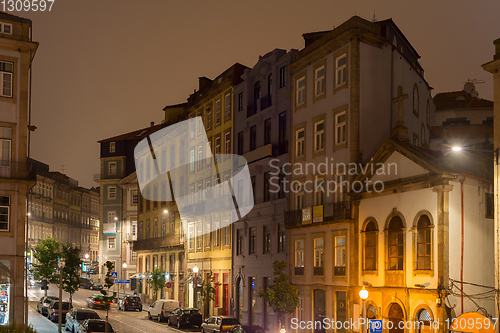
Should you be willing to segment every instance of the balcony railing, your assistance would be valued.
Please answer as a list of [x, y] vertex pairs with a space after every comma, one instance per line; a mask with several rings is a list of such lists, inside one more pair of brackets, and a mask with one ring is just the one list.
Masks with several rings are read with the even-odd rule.
[[345, 266], [336, 266], [334, 269], [334, 276], [345, 276]]
[[247, 118], [257, 113], [257, 103], [252, 103], [247, 106]]
[[295, 267], [295, 275], [304, 275], [304, 267]]
[[29, 180], [36, 180], [36, 169], [30, 164], [25, 162], [21, 162], [9, 160], [0, 160], [0, 178], [3, 179]]
[[273, 145], [273, 157], [281, 156], [282, 155], [288, 153], [288, 140], [286, 140], [284, 141]]
[[314, 217], [314, 221], [311, 215], [311, 208], [300, 209], [296, 210], [286, 211], [285, 214], [285, 228], [292, 228], [317, 222], [342, 220], [351, 219], [351, 202], [347, 201], [337, 202], [323, 205], [323, 216], [320, 216], [320, 218]]
[[272, 105], [272, 97], [271, 95], [267, 95], [267, 96], [261, 98], [261, 110], [264, 110]]
[[162, 248], [171, 247], [177, 246], [182, 244], [180, 241], [180, 234], [175, 234], [175, 235], [153, 238], [137, 240], [133, 242], [133, 247], [134, 251], [138, 251], [145, 250]]
[[317, 276], [321, 276], [324, 275], [324, 268], [321, 266], [317, 267], [314, 267], [313, 274], [313, 275]]

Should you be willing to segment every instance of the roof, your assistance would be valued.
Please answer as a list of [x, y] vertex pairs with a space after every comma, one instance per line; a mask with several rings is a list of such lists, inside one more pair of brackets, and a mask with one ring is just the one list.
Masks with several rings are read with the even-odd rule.
[[436, 107], [436, 111], [457, 109], [472, 108], [470, 109], [479, 108], [484, 108], [493, 109], [493, 101], [471, 96], [471, 95], [464, 91], [455, 91], [451, 92], [438, 93], [434, 96], [433, 100]]
[[98, 141], [98, 143], [111, 142], [116, 141], [139, 140], [157, 131], [158, 130], [167, 126], [166, 124], [160, 124], [156, 125], [144, 128], [127, 133], [116, 136]]
[[4, 12], [0, 12], [0, 19], [3, 19], [15, 22], [32, 24], [30, 23], [33, 22], [29, 19], [14, 15]]

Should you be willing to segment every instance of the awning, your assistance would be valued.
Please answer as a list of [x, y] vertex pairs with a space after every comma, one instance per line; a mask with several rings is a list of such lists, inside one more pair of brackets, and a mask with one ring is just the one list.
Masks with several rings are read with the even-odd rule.
[[150, 273], [145, 273], [144, 275], [140, 277], [141, 279], [146, 278], [146, 279], [152, 276], [152, 274]]
[[178, 282], [180, 283], [181, 284], [182, 284], [191, 279], [192, 278], [192, 274], [190, 274], [186, 276]]
[[137, 277], [143, 273], [137, 273], [129, 277], [129, 279], [132, 279], [139, 278]]
[[[454, 320], [451, 321], [450, 331], [466, 332], [471, 333], [494, 333], [495, 331], [494, 324], [491, 320], [483, 315], [476, 312], [468, 312], [464, 313]], [[470, 322], [469, 319], [473, 319]]]

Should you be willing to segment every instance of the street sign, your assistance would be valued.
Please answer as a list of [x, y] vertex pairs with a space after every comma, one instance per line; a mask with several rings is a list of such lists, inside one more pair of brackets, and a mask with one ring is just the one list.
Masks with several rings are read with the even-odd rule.
[[165, 283], [165, 286], [167, 290], [171, 289], [173, 287], [172, 282], [169, 281]]
[[115, 284], [118, 283], [130, 283], [130, 280], [115, 280], [114, 282]]
[[117, 272], [111, 272], [111, 278], [112, 278], [116, 279], [117, 277]]
[[370, 333], [382, 333], [382, 320], [369, 320], [369, 323]]

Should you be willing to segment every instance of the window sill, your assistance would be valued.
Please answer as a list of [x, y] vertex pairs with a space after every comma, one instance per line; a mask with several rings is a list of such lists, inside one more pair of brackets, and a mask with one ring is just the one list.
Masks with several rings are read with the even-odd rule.
[[314, 103], [322, 99], [325, 99], [326, 97], [326, 92], [324, 92], [318, 95], [313, 97], [313, 103]]
[[362, 271], [363, 275], [371, 275], [378, 276], [378, 270], [364, 270]]
[[347, 142], [344, 143], [336, 145], [334, 145], [333, 150], [334, 152], [341, 149], [347, 148]]
[[432, 270], [414, 270], [413, 272], [413, 276], [420, 276], [433, 277], [434, 275], [434, 271]]
[[319, 150], [318, 150], [314, 152], [313, 151], [313, 155], [312, 157], [314, 158], [318, 156], [325, 155], [326, 153], [325, 154], [325, 150], [324, 148]]
[[306, 107], [306, 102], [303, 103], [299, 105], [295, 105], [295, 111], [297, 111], [301, 109]]

